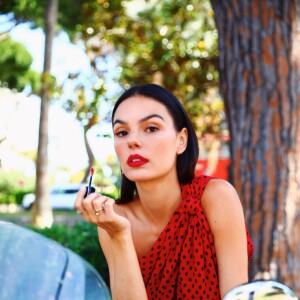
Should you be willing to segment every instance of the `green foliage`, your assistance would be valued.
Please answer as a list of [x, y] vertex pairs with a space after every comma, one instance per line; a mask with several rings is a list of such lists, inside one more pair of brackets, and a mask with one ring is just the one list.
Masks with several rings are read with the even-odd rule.
[[13, 13], [14, 15], [12, 17], [17, 24], [35, 20], [36, 25], [39, 26], [43, 24], [44, 14], [44, 5], [45, 1], [33, 0], [12, 0], [8, 1], [2, 0], [4, 1], [0, 1], [0, 10], [2, 14], [9, 14]]
[[126, 29], [123, 35], [117, 35], [113, 36], [114, 43], [124, 58], [121, 62], [122, 71], [121, 80], [124, 86], [153, 82], [156, 76], [161, 76], [161, 83], [175, 94], [182, 101], [192, 118], [197, 118], [201, 112], [197, 105], [209, 88], [217, 86], [218, 82], [217, 59], [217, 34], [209, 1], [159, 1], [152, 7], [139, 13], [135, 18], [129, 19], [121, 25]]
[[[207, 91], [218, 86], [217, 58], [218, 54], [218, 38], [213, 16], [213, 11], [209, 0], [145, 1], [145, 7], [136, 13], [136, 1], [79, 0], [75, 2], [70, 0], [60, 0], [58, 14], [58, 28], [66, 31], [73, 41], [81, 41], [84, 45], [92, 67], [101, 82], [100, 88], [97, 82], [88, 87], [82, 85], [82, 80], [75, 89], [74, 97], [65, 104], [66, 111], [75, 111], [77, 118], [83, 125], [86, 132], [99, 121], [97, 112], [100, 108], [100, 101], [104, 99], [106, 91], [105, 72], [99, 65], [110, 55], [116, 55], [119, 65], [116, 74], [121, 85], [126, 88], [132, 85], [155, 81], [159, 82], [174, 93], [184, 104], [196, 128], [199, 118], [203, 118], [203, 106], [199, 103], [204, 101]], [[34, 0], [15, 1], [7, 3], [0, 3], [0, 9], [5, 13], [14, 12], [14, 17], [19, 23], [30, 19], [37, 26], [43, 27], [43, 14], [45, 2]], [[77, 73], [73, 79], [80, 79]], [[93, 95], [91, 99], [89, 90]]]
[[99, 96], [104, 92], [103, 87], [101, 87], [102, 92], [98, 90], [94, 90], [94, 97], [91, 98], [87, 97], [86, 91], [84, 86], [80, 85], [80, 86], [75, 87], [74, 99], [68, 99], [63, 106], [67, 112], [76, 112], [76, 118], [83, 126], [85, 132], [89, 131], [88, 130], [99, 122], [99, 114], [100, 100]]
[[77, 223], [71, 228], [67, 227], [67, 225], [54, 225], [50, 228], [38, 229], [30, 226], [30, 229], [56, 241], [66, 247], [72, 250], [84, 258], [96, 268], [106, 282], [108, 284], [108, 275], [107, 264], [103, 253], [99, 243], [98, 237], [97, 230], [96, 226], [86, 222], [82, 221], [82, 222]]
[[0, 80], [2, 84], [7, 85], [11, 89], [15, 89], [21, 91], [29, 84], [32, 88], [32, 92], [37, 92], [40, 87], [40, 77], [38, 73], [30, 69], [32, 62], [32, 57], [30, 54], [22, 44], [14, 41], [10, 37], [0, 41], [0, 67], [1, 71], [0, 76]]
[[72, 95], [63, 106], [69, 112], [75, 112], [76, 118], [82, 125], [85, 132], [101, 121], [100, 116], [101, 102], [107, 100], [106, 96], [107, 88], [105, 74], [109, 71], [110, 67], [109, 63], [106, 59], [111, 53], [102, 45], [107, 44], [106, 35], [107, 30], [113, 31], [121, 16], [124, 15], [125, 9], [121, 1], [111, 1], [101, 0], [97, 1], [91, 0], [85, 0], [77, 1], [75, 6], [70, 0], [61, 0], [59, 4], [59, 13], [58, 22], [63, 29], [67, 32], [72, 40], [83, 42], [87, 56], [90, 60], [90, 65], [94, 73], [88, 78], [83, 78], [83, 74], [70, 74], [70, 78], [76, 86]]
[[219, 78], [217, 69], [218, 55], [218, 38], [213, 16], [213, 12], [209, 0], [147, 1], [144, 8], [137, 12], [134, 6], [137, 1], [107, 1], [103, 0], [95, 2], [86, 1], [82, 11], [83, 16], [83, 22], [78, 29], [80, 37], [85, 41], [86, 50], [90, 57], [103, 57], [107, 52], [112, 53], [114, 48], [119, 64], [119, 81], [124, 88], [137, 84], [141, 84], [149, 82], [155, 82], [161, 84], [174, 93], [181, 101], [187, 110], [196, 128], [199, 119], [203, 117], [203, 105], [199, 104], [203, 102], [208, 91], [217, 87]]
[[25, 178], [24, 179], [24, 175], [16, 172], [1, 172], [0, 181], [0, 204], [21, 204], [24, 195], [33, 191], [34, 181], [33, 179]]
[[[80, 0], [75, 2], [70, 0], [60, 0], [58, 12], [58, 30], [62, 29], [66, 31], [74, 42], [79, 41], [83, 43], [95, 75], [99, 80], [92, 83], [94, 79], [86, 79], [90, 85], [82, 84], [82, 79], [79, 74], [70, 74], [70, 79], [77, 80], [75, 91], [64, 106], [67, 111], [76, 113], [77, 118], [83, 126], [86, 132], [101, 120], [99, 119], [100, 102], [106, 99], [107, 84], [103, 67], [103, 63], [108, 65], [107, 56], [113, 56], [118, 60], [119, 66], [115, 71], [116, 79], [125, 89], [132, 85], [153, 82], [160, 83], [171, 91], [181, 100], [197, 129], [201, 132], [213, 127], [220, 129], [225, 119], [223, 112], [223, 106], [210, 102], [205, 104], [206, 94], [217, 87], [219, 78], [217, 69], [218, 55], [218, 37], [213, 16], [213, 11], [209, 0], [179, 0], [145, 1], [145, 7], [137, 11], [135, 6], [137, 1]], [[15, 1], [4, 3], [0, 2], [0, 8], [3, 13], [14, 12], [13, 18], [18, 22], [30, 20], [37, 26], [44, 26], [43, 21], [44, 1], [30, 0]], [[203, 122], [207, 114], [218, 117], [208, 118]], [[199, 119], [202, 119], [202, 124], [199, 128]], [[216, 124], [216, 119], [220, 119], [220, 124]], [[206, 122], [210, 120], [214, 120], [212, 124]], [[217, 103], [221, 97], [216, 97]], [[115, 100], [111, 96], [109, 101]]]
[[[88, 28], [82, 25], [85, 24], [89, 27], [93, 28], [93, 24], [100, 22], [107, 24], [109, 29], [115, 25], [115, 19], [111, 16], [114, 14], [118, 15], [123, 10], [122, 1], [109, 1], [101, 0], [97, 1], [93, 0], [79, 0], [75, 1], [69, 0], [59, 0], [58, 4], [57, 27], [57, 31], [63, 30], [66, 31], [72, 40], [78, 38], [78, 34], [83, 35], [88, 34], [86, 30]], [[12, 14], [11, 19], [17, 24], [28, 22], [35, 28], [39, 27], [44, 28], [45, 18], [45, 7], [46, 1], [34, 0], [14, 0], [6, 1], [0, 0], [0, 10], [2, 14]]]

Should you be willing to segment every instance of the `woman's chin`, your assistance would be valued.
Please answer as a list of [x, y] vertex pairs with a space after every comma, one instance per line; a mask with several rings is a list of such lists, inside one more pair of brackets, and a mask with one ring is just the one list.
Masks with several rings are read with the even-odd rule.
[[130, 171], [123, 174], [127, 177], [125, 178], [129, 179], [129, 180], [137, 183], [140, 182], [145, 182], [154, 180], [158, 176], [152, 176], [149, 174], [150, 173], [145, 171], [139, 172], [134, 172]]

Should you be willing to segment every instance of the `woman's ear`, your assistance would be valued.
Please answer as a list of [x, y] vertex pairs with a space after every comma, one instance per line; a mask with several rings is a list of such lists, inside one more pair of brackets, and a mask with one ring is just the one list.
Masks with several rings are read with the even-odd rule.
[[188, 132], [186, 128], [184, 128], [178, 133], [177, 138], [177, 155], [178, 155], [182, 154], [185, 150], [187, 146], [188, 138]]

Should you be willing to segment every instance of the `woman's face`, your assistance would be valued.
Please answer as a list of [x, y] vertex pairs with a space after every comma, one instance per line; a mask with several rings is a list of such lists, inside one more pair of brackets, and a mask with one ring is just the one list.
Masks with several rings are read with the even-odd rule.
[[187, 140], [187, 131], [184, 127], [179, 133], [175, 129], [173, 120], [167, 109], [163, 104], [152, 98], [139, 95], [135, 95], [123, 101], [118, 107], [115, 113], [113, 123], [114, 140], [115, 150], [119, 160], [122, 170], [126, 177], [132, 181], [139, 182], [160, 179], [165, 176], [172, 176], [177, 178], [176, 163], [177, 155], [185, 151]]

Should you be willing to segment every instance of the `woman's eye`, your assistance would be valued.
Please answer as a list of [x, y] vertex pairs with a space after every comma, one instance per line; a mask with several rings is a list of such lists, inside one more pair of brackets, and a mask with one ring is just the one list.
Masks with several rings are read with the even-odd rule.
[[114, 134], [119, 137], [122, 137], [127, 135], [128, 134], [127, 131], [123, 130], [119, 131]]
[[146, 132], [154, 132], [158, 130], [158, 128], [154, 126], [149, 126], [148, 128], [147, 126]]

